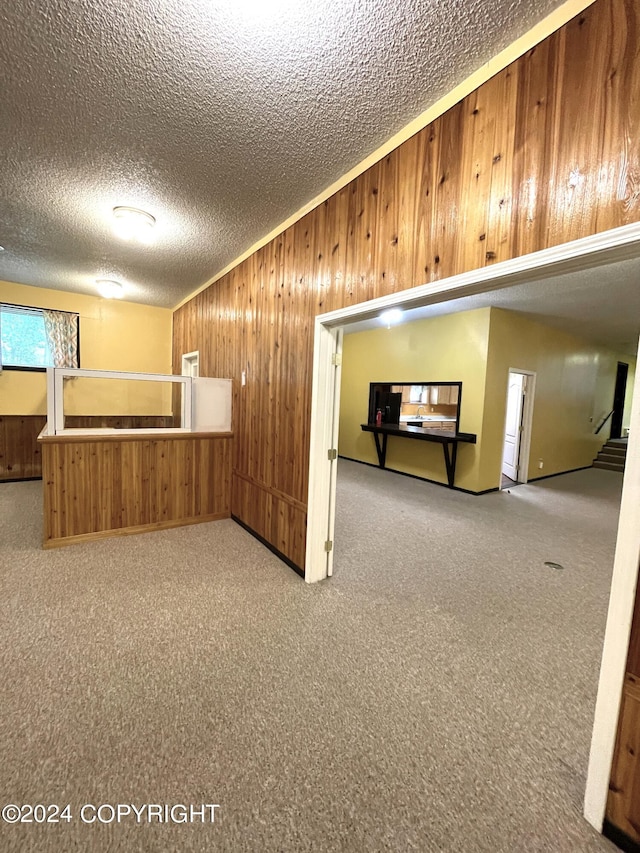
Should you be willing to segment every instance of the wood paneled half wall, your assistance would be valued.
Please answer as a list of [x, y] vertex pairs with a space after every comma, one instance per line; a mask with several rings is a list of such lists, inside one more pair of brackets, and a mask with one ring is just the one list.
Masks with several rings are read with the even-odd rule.
[[640, 219], [640, 61], [639, 4], [633, 0], [597, 0], [592, 6], [493, 78], [173, 313], [173, 370], [180, 373], [182, 354], [199, 349], [201, 376], [231, 376], [235, 381], [232, 513], [300, 568], [304, 563], [310, 422], [313, 320], [317, 314], [527, 254]]
[[[0, 415], [0, 482], [13, 480], [38, 479], [42, 477], [41, 447], [38, 441], [38, 437], [46, 422], [46, 415]], [[67, 428], [154, 429], [173, 428], [173, 417], [164, 415], [131, 416], [127, 415], [89, 416], [73, 416], [67, 416], [65, 423]]]
[[46, 422], [46, 417], [42, 415], [0, 415], [0, 482], [7, 481], [40, 478], [42, 474], [41, 449], [37, 439]]
[[114, 535], [140, 532], [220, 519], [230, 516], [231, 452], [232, 434], [185, 433], [160, 436], [154, 435], [57, 436], [41, 438], [44, 488], [44, 547], [52, 547]]

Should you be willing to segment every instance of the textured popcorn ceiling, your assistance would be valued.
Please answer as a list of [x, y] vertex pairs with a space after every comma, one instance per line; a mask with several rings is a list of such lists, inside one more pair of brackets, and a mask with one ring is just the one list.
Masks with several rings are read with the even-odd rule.
[[[383, 143], [389, 137], [560, 4], [557, 0], [218, 0], [37, 0], [1, 4], [0, 241], [0, 279], [95, 294], [95, 277], [122, 280], [129, 300], [172, 307]], [[142, 247], [118, 241], [111, 232], [111, 209], [123, 203], [142, 207], [158, 218], [154, 245]]]

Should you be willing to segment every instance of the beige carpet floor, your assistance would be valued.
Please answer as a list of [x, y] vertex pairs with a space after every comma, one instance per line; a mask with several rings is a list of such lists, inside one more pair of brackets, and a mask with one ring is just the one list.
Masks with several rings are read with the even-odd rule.
[[[615, 849], [580, 817], [615, 538], [621, 475], [592, 469], [478, 498], [340, 460], [335, 578], [310, 587], [232, 521], [109, 540], [47, 552], [40, 550], [41, 483], [0, 484], [0, 804], [69, 803], [72, 821], [53, 824], [0, 825], [0, 851], [499, 851], [606, 851]], [[80, 807], [104, 804], [220, 804], [215, 824], [81, 823]], [[545, 559], [563, 564], [562, 571], [543, 566]]]

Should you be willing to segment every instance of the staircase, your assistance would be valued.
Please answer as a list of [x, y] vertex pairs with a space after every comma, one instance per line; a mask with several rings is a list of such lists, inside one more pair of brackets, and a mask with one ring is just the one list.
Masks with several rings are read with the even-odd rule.
[[624, 471], [627, 447], [627, 438], [619, 439], [609, 439], [605, 444], [593, 463], [593, 467], [617, 471], [622, 473]]

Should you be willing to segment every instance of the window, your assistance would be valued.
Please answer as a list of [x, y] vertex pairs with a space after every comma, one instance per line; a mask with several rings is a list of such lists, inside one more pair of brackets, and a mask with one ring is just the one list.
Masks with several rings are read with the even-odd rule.
[[54, 366], [79, 367], [78, 346], [79, 319], [77, 314], [4, 304], [0, 303], [0, 369], [24, 369], [41, 370]]

